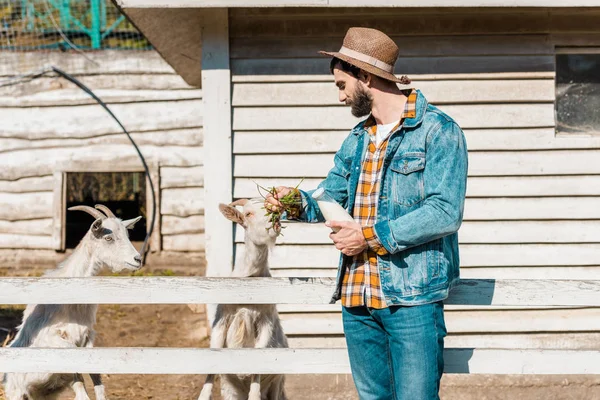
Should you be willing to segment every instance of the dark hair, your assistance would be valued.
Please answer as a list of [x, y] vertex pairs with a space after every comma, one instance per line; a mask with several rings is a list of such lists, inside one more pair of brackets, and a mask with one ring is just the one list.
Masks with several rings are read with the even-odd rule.
[[333, 74], [334, 67], [335, 68], [339, 66], [339, 69], [352, 75], [356, 78], [357, 78], [358, 80], [361, 69], [345, 61], [335, 57], [331, 60], [330, 65], [330, 73]]

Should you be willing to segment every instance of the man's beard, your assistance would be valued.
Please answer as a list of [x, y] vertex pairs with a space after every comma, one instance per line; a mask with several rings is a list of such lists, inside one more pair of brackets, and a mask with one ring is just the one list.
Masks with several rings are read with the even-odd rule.
[[368, 115], [371, 113], [373, 100], [371, 96], [366, 91], [366, 90], [359, 85], [357, 85], [354, 94], [348, 103], [351, 107], [351, 112], [354, 117], [360, 118]]

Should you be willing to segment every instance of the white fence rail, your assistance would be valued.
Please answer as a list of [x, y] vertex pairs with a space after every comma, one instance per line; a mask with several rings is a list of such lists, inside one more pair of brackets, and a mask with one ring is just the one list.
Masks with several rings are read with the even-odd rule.
[[[114, 278], [0, 278], [0, 304], [178, 304], [211, 303], [250, 304], [328, 304], [336, 282], [328, 278], [200, 278], [160, 277]], [[346, 349], [226, 349], [222, 350], [169, 348], [112, 348], [78, 349], [4, 348], [0, 350], [0, 372], [33, 372], [153, 374], [253, 373], [332, 374], [350, 372]], [[446, 373], [512, 374], [600, 374], [600, 350], [581, 350], [447, 349], [445, 353]], [[600, 306], [600, 281], [540, 280], [463, 280], [452, 292], [446, 304], [506, 306]]]
[[[0, 278], [0, 304], [183, 304], [198, 303], [259, 304], [329, 304], [335, 285], [334, 278], [207, 278], [173, 277], [99, 278]], [[600, 306], [600, 281], [566, 280], [487, 280], [471, 279], [462, 281], [452, 292], [445, 304], [509, 306]]]
[[[128, 348], [64, 349], [38, 349], [26, 348], [12, 349], [2, 348], [0, 352], [0, 372], [45, 372], [84, 373], [139, 374], [201, 374], [214, 373], [265, 374], [272, 373], [295, 374], [342, 374], [351, 373], [346, 349], [226, 349], [222, 350], [202, 349]], [[445, 373], [504, 374], [600, 374], [600, 351], [477, 349], [446, 349], [445, 354]]]

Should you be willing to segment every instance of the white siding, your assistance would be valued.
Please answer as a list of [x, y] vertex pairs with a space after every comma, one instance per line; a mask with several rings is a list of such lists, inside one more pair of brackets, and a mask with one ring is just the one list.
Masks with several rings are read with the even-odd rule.
[[[62, 78], [44, 77], [27, 83], [0, 88], [0, 202], [3, 206], [0, 212], [0, 249], [53, 249], [56, 245], [52, 240], [54, 200], [54, 171], [143, 171], [141, 163], [131, 144], [119, 127], [91, 97]], [[202, 90], [188, 86], [156, 52], [98, 52], [90, 55], [97, 64], [89, 63], [79, 55], [61, 55], [58, 59], [54, 53], [2, 53], [4, 63], [0, 68], [0, 76], [9, 77], [13, 74], [28, 72], [17, 70], [20, 65], [26, 68], [32, 65], [55, 64], [69, 72], [77, 71], [77, 77], [103, 99], [131, 133], [152, 170], [161, 172], [154, 188], [160, 191], [160, 213], [157, 218], [164, 250], [183, 251], [204, 251], [203, 136]]]
[[[467, 10], [450, 12], [384, 9], [359, 10], [355, 9], [333, 10], [231, 10], [230, 15], [233, 94], [234, 162], [234, 198], [258, 196], [255, 182], [267, 187], [281, 184], [295, 186], [303, 177], [302, 189], [314, 188], [332, 166], [334, 153], [357, 120], [337, 100], [337, 92], [328, 73], [329, 59], [318, 56], [317, 50], [338, 50], [347, 27], [361, 25], [385, 30], [399, 45], [401, 54], [395, 72], [408, 75], [431, 102], [456, 119], [465, 131], [469, 153], [469, 177], [465, 219], [460, 232], [462, 277], [537, 279], [590, 279], [600, 276], [597, 254], [600, 249], [600, 139], [596, 137], [556, 137], [554, 129], [554, 45], [598, 41], [598, 35], [579, 35], [572, 32], [598, 32], [591, 14], [504, 10], [491, 12]], [[586, 332], [600, 330], [589, 324], [599, 313], [595, 308], [570, 309], [488, 310], [448, 307], [449, 345], [474, 346], [464, 337], [478, 337], [478, 346], [491, 347], [510, 344], [513, 337], [524, 347], [582, 348], [589, 345], [589, 338], [578, 340]], [[321, 225], [289, 224], [271, 258], [274, 276], [335, 276], [338, 255], [328, 239], [328, 229]], [[313, 346], [342, 345], [339, 306], [315, 309], [280, 307], [283, 323], [293, 346]], [[243, 260], [242, 234], [237, 230], [236, 262]]]

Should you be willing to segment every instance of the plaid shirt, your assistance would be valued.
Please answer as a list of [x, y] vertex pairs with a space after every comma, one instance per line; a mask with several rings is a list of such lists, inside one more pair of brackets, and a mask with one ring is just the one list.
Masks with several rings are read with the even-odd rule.
[[[373, 227], [376, 221], [377, 213], [377, 205], [379, 197], [379, 182], [383, 163], [390, 135], [376, 147], [375, 140], [377, 126], [373, 118], [369, 117], [364, 125], [371, 139], [362, 164], [362, 170], [358, 184], [353, 216], [356, 222], [363, 226], [363, 234], [368, 244], [368, 248], [363, 252], [353, 257], [352, 262], [346, 271], [343, 281], [341, 302], [343, 306], [348, 307], [364, 306], [379, 309], [388, 307], [382, 292], [377, 259], [378, 255], [384, 255], [388, 253], [377, 237]], [[398, 125], [391, 130], [392, 134], [402, 126], [404, 119], [416, 117], [416, 110], [417, 90], [407, 92], [408, 99]]]

